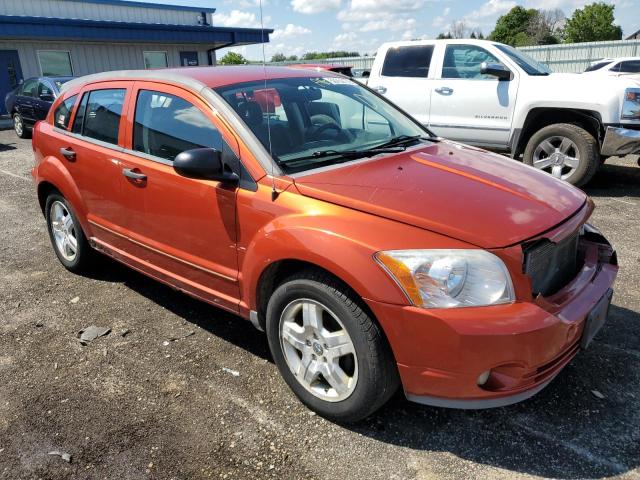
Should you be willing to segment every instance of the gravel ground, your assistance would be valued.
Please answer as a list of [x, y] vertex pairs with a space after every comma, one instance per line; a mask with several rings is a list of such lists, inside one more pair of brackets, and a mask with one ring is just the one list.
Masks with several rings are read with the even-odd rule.
[[[549, 387], [529, 401], [510, 407], [485, 411], [458, 411], [414, 405], [398, 395], [378, 415], [347, 429], [312, 414], [297, 401], [280, 378], [268, 352], [265, 337], [244, 321], [180, 294], [107, 259], [93, 278], [71, 275], [57, 262], [51, 249], [29, 175], [32, 159], [30, 141], [19, 140], [10, 130], [0, 132], [0, 432], [0, 479], [187, 479], [212, 478], [346, 479], [517, 478], [640, 478], [640, 295], [639, 254], [640, 172], [635, 158], [610, 159], [588, 190], [598, 206], [593, 221], [618, 248], [621, 268], [609, 321], [590, 349], [579, 354]], [[78, 331], [92, 324], [111, 328], [111, 333], [82, 347], [76, 338]], [[70, 463], [50, 451], [70, 453]]]

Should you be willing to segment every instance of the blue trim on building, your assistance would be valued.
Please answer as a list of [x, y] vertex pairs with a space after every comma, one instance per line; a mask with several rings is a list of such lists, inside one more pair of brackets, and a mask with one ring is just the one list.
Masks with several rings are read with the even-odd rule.
[[92, 3], [109, 5], [120, 6], [128, 6], [154, 9], [175, 10], [199, 12], [214, 13], [217, 9], [210, 7], [199, 7], [169, 4], [145, 3], [140, 1], [124, 0], [67, 0], [86, 3]]
[[59, 40], [125, 42], [182, 43], [241, 44], [269, 42], [269, 34], [273, 33], [273, 29], [265, 29], [263, 33], [260, 29], [220, 27], [192, 25], [174, 25], [68, 19], [40, 17], [12, 16], [0, 16], [0, 38], [36, 40]]

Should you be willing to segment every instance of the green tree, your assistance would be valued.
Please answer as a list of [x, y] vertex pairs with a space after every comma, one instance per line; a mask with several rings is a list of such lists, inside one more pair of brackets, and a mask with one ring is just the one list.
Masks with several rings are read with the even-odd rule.
[[532, 20], [537, 14], [536, 9], [526, 9], [520, 6], [516, 6], [504, 15], [498, 18], [494, 29], [489, 36], [489, 39], [514, 46], [518, 44], [528, 44], [529, 40], [527, 31]]
[[282, 62], [287, 60], [287, 58], [284, 54], [280, 53], [277, 53], [273, 55], [271, 59], [271, 62]]
[[452, 37], [450, 32], [446, 32], [448, 33], [440, 33], [437, 37], [437, 39], [451, 39]]
[[248, 63], [247, 59], [240, 54], [235, 52], [229, 52], [225, 54], [219, 62], [222, 65], [239, 65]]
[[287, 58], [288, 61], [298, 61], [298, 56], [296, 55], [292, 55]]
[[564, 39], [565, 43], [574, 43], [595, 41], [618, 40], [622, 39], [622, 30], [620, 26], [614, 24], [614, 12], [615, 6], [600, 2], [587, 5], [582, 9], [576, 9], [571, 17], [566, 23], [564, 31]]

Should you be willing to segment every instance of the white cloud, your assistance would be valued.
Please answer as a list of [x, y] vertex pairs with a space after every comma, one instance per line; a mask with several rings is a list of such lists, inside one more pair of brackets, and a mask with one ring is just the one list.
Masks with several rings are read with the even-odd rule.
[[291, 5], [294, 11], [304, 14], [314, 14], [330, 10], [338, 9], [341, 5], [341, 0], [291, 0]]
[[228, 27], [260, 27], [260, 22], [258, 17], [253, 13], [237, 10], [233, 10], [227, 14], [221, 13], [215, 13], [213, 16], [213, 25], [220, 25]]
[[270, 35], [270, 39], [274, 41], [280, 39], [302, 35], [309, 34], [311, 33], [311, 30], [302, 26], [292, 24], [288, 24], [282, 29], [275, 29], [272, 35]]
[[472, 12], [468, 15], [468, 18], [479, 18], [496, 17], [505, 13], [511, 9], [516, 6], [516, 2], [512, 0], [489, 0], [482, 5], [476, 10]]

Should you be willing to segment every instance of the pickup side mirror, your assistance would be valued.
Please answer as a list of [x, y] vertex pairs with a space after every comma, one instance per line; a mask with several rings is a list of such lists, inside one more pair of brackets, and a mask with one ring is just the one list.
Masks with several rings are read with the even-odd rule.
[[491, 63], [483, 62], [480, 69], [480, 73], [496, 77], [500, 80], [510, 80], [514, 78], [512, 72], [503, 65], [498, 63]]
[[213, 148], [199, 148], [185, 151], [177, 155], [174, 160], [173, 165], [176, 172], [185, 177], [199, 179], [212, 180], [234, 185], [238, 183], [239, 179], [238, 175], [227, 168], [222, 160], [222, 152]]

